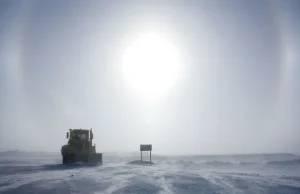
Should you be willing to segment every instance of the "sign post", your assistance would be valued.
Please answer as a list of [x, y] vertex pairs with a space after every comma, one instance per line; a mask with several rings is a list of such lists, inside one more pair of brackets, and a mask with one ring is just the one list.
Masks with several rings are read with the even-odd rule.
[[151, 158], [152, 144], [143, 144], [145, 145], [141, 144], [140, 146], [141, 156], [141, 161], [143, 161], [142, 156], [142, 152], [145, 151], [150, 151], [150, 164], [152, 160]]

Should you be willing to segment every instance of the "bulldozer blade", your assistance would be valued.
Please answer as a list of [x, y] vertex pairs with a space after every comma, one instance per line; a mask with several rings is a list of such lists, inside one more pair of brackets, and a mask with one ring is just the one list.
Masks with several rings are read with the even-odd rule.
[[95, 163], [102, 164], [102, 153], [97, 153], [95, 154], [91, 154], [88, 158], [88, 163]]

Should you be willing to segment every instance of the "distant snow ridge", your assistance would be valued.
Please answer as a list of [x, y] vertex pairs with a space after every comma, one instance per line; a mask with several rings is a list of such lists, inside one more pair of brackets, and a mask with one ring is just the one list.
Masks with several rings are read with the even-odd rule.
[[278, 161], [272, 161], [266, 163], [269, 165], [284, 165], [282, 166], [291, 165], [300, 165], [300, 159], [294, 159], [290, 160]]
[[[211, 161], [198, 161], [182, 160], [177, 162], [177, 164], [185, 166], [197, 165], [200, 167], [226, 167], [251, 166], [264, 166], [268, 167], [277, 166], [286, 166], [284, 167], [293, 166], [299, 166], [300, 169], [300, 159], [292, 159], [290, 160], [278, 160], [266, 162], [232, 162], [215, 160]], [[167, 163], [170, 164], [171, 164], [171, 162]]]
[[135, 160], [135, 161], [128, 162], [128, 164], [143, 165], [153, 165], [156, 163], [148, 161]]

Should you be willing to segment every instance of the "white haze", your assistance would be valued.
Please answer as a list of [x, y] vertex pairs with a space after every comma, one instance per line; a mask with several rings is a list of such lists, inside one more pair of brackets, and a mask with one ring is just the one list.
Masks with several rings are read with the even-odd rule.
[[[299, 152], [300, 143], [299, 102], [300, 97], [299, 38], [299, 1], [219, 1], [0, 1], [0, 150], [50, 151], [59, 152], [62, 145], [66, 143], [66, 133], [69, 128], [93, 128], [97, 150], [103, 152], [125, 152], [138, 151], [140, 143], [153, 143], [153, 152], [164, 154], [218, 154], [241, 153], [286, 152]], [[140, 35], [149, 32], [154, 32], [167, 35], [181, 55], [182, 61], [180, 77], [169, 93], [163, 99], [148, 101], [130, 90], [123, 78], [121, 58], [124, 52]]]

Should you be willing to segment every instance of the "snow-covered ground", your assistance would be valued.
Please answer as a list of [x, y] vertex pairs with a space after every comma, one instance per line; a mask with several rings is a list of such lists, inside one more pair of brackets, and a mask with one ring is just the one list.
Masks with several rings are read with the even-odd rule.
[[286, 154], [258, 155], [211, 156], [183, 156], [181, 157], [153, 156], [154, 165], [145, 165], [129, 164], [131, 161], [139, 159], [139, 156], [119, 155], [104, 154], [104, 162], [101, 166], [77, 164], [68, 166], [62, 165], [60, 155], [52, 154], [19, 154], [14, 155], [10, 154], [4, 154], [0, 155], [0, 193], [20, 193], [24, 194], [29, 193], [82, 193], [86, 194], [93, 193], [204, 193], [256, 193], [260, 194], [267, 193], [273, 194], [278, 193], [285, 193], [290, 194], [295, 193], [300, 194], [300, 157], [296, 155]]

